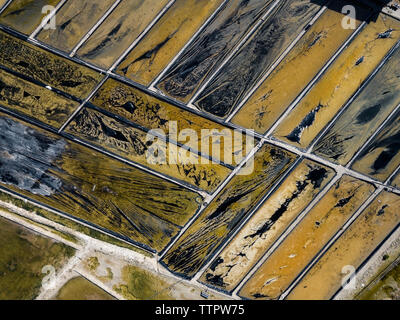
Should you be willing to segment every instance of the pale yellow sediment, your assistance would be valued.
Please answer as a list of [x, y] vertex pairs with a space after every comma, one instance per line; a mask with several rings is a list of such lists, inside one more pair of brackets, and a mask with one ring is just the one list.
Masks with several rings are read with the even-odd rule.
[[[339, 48], [350, 36], [355, 30], [345, 29], [342, 26], [343, 14], [328, 9], [318, 20], [282, 62], [264, 82], [244, 105], [238, 113], [233, 119], [232, 122], [243, 127], [255, 129], [258, 133], [263, 134], [270, 128], [308, 84], [318, 73]], [[358, 27], [361, 21], [355, 21]]]
[[[381, 14], [376, 21], [370, 21], [363, 31], [354, 40], [344, 52], [342, 53], [310, 91], [299, 103], [296, 107], [278, 127], [274, 133], [274, 137], [298, 147], [307, 148], [322, 130], [333, 118], [367, 78], [371, 74], [400, 38], [400, 21], [394, 19], [388, 16]], [[288, 136], [294, 133], [298, 129], [298, 141], [295, 139], [288, 140]], [[307, 118], [314, 118], [311, 125], [303, 123], [308, 121], [303, 121]]]
[[195, 33], [221, 4], [224, 0], [177, 0], [169, 10], [164, 14], [160, 20], [130, 53], [118, 68], [117, 72], [131, 79], [144, 85], [149, 85], [179, 52]]
[[267, 299], [277, 299], [285, 291], [301, 272], [312, 260], [317, 254], [340, 229], [372, 193], [375, 190], [373, 186], [369, 184], [348, 176], [344, 176], [340, 181], [336, 183], [317, 205], [313, 208], [269, 258], [263, 264], [240, 291], [240, 295], [247, 298], [253, 299], [257, 297]]
[[287, 299], [330, 299], [342, 285], [342, 281], [348, 276], [345, 266], [350, 266], [357, 269], [382, 242], [386, 237], [396, 226], [400, 221], [400, 213], [398, 209], [400, 205], [400, 196], [386, 192], [382, 192], [377, 198], [354, 222], [350, 227], [330, 248], [298, 284], [290, 294]]

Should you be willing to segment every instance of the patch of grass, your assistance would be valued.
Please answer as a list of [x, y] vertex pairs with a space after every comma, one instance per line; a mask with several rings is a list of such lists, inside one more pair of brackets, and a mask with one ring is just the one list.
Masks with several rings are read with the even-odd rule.
[[374, 284], [373, 286], [369, 286], [359, 295], [358, 299], [363, 300], [400, 300], [400, 262], [389, 272], [381, 279]]
[[124, 282], [118, 286], [114, 286], [114, 290], [126, 298], [130, 300], [169, 300], [173, 299], [169, 293], [169, 289], [170, 285], [160, 277], [159, 277], [152, 273], [139, 268], [134, 266], [125, 266], [122, 271], [122, 278]]
[[100, 264], [98, 258], [96, 257], [90, 257], [88, 260], [87, 264], [89, 269], [94, 272], [96, 271]]
[[114, 300], [116, 299], [103, 290], [86, 279], [82, 277], [78, 277], [70, 280], [61, 288], [56, 296], [55, 300]]
[[38, 294], [42, 284], [42, 279], [47, 275], [42, 272], [43, 267], [48, 265], [52, 266], [57, 270], [62, 267], [67, 260], [74, 255], [75, 249], [42, 236], [3, 218], [0, 218], [0, 300], [30, 300], [35, 298]]
[[80, 242], [76, 237], [68, 233], [60, 231], [55, 228], [51, 226], [42, 224], [28, 218], [20, 215], [17, 213], [12, 211], [7, 208], [1, 208], [1, 202], [0, 204], [0, 210], [17, 217], [22, 220], [33, 226], [35, 226], [47, 231], [67, 241], [77, 244], [81, 243]]

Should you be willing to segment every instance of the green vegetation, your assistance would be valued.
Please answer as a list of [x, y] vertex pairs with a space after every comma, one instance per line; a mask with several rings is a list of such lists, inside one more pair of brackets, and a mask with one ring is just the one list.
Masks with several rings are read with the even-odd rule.
[[57, 270], [75, 253], [75, 249], [42, 236], [3, 218], [0, 218], [0, 300], [30, 300], [35, 298], [39, 293], [41, 287], [42, 279], [47, 275], [42, 272], [43, 267], [48, 265], [52, 266]]
[[2, 208], [0, 202], [0, 212], [2, 211], [14, 216], [26, 222], [30, 225], [38, 227], [55, 235], [65, 240], [73, 243], [78, 244], [80, 243], [77, 237], [74, 236], [68, 233], [60, 231], [55, 228], [51, 226], [39, 223], [33, 220], [28, 218], [8, 209], [9, 208]]
[[399, 260], [390, 272], [388, 272], [384, 277], [379, 280], [372, 283], [361, 292], [357, 298], [357, 299], [362, 300], [400, 300], [400, 265]]
[[114, 286], [114, 290], [126, 298], [130, 300], [169, 300], [173, 299], [169, 294], [169, 289], [170, 285], [160, 277], [157, 276], [149, 272], [134, 266], [125, 266], [122, 271], [122, 278], [124, 282], [118, 286]]
[[116, 299], [103, 290], [86, 279], [82, 277], [77, 277], [70, 280], [62, 287], [54, 299], [58, 300], [114, 300]]
[[100, 265], [99, 261], [97, 257], [90, 257], [87, 264], [89, 269], [93, 272], [95, 272], [99, 266]]

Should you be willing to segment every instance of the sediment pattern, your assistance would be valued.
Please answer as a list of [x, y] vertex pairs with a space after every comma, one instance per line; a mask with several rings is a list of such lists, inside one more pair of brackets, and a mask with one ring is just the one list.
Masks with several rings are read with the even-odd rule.
[[355, 160], [354, 164], [352, 165], [352, 169], [363, 173], [381, 181], [385, 182], [398, 167], [400, 163], [400, 112], [399, 110], [394, 117], [382, 130], [365, 148], [359, 156]]
[[233, 290], [284, 231], [309, 204], [327, 184], [333, 177], [335, 173], [330, 169], [320, 165], [311, 161], [306, 160], [299, 164], [296, 168], [285, 180], [282, 184], [266, 201], [262, 206], [225, 248], [219, 256], [215, 258], [209, 269], [205, 271], [201, 278], [203, 282], [223, 290], [230, 292]]
[[[1, 131], [0, 184], [70, 215], [107, 229], [157, 250], [162, 249], [180, 229], [177, 225], [184, 225], [199, 208], [202, 199], [195, 193], [107, 157], [101, 154], [14, 119], [0, 113]], [[29, 155], [24, 154], [28, 148]]]
[[230, 0], [213, 20], [196, 38], [184, 51], [178, 59], [171, 67], [156, 86], [168, 95], [176, 99], [187, 103], [201, 86], [216, 69], [223, 60], [249, 31], [263, 14], [268, 10], [273, 2], [272, 0]]
[[398, 174], [394, 176], [391, 182], [391, 185], [398, 188], [400, 187], [400, 173], [398, 173]]
[[112, 13], [91, 36], [78, 51], [77, 55], [81, 58], [93, 64], [107, 69], [111, 67], [114, 63], [143, 31], [169, 1], [167, 0], [133, 0], [129, 1], [122, 1]]
[[265, 144], [255, 156], [254, 161], [254, 169], [249, 162], [248, 167], [242, 168], [241, 172], [231, 180], [228, 184], [210, 204], [207, 208], [186, 231], [166, 254], [162, 260], [170, 270], [186, 277], [191, 277], [196, 273], [212, 254], [217, 247], [225, 240], [228, 235], [252, 209], [262, 198], [295, 160], [295, 156], [281, 149]]
[[400, 196], [386, 192], [382, 192], [373, 202], [354, 222], [350, 227], [330, 248], [322, 257], [318, 262], [298, 284], [287, 298], [290, 299], [330, 299], [340, 287], [345, 275], [342, 270], [346, 266], [352, 266], [357, 270], [365, 260], [381, 243], [385, 238], [396, 226], [400, 221], [399, 207], [400, 203]]
[[60, 50], [69, 52], [73, 50], [74, 48], [85, 35], [106, 12], [115, 1], [113, 0], [104, 0], [102, 1], [67, 1], [65, 5], [57, 12], [56, 19], [56, 28], [52, 29], [42, 30], [36, 38]]
[[376, 188], [369, 184], [348, 176], [344, 176], [340, 181], [336, 183], [324, 197], [305, 217], [279, 246], [274, 252], [263, 264], [240, 291], [241, 296], [253, 299], [277, 299], [285, 291], [301, 272], [312, 260], [318, 253], [368, 198]]
[[[222, 161], [227, 164], [239, 164], [243, 158], [251, 149], [247, 151], [247, 143], [246, 138], [239, 133], [215, 122], [205, 119], [190, 112], [179, 108], [152, 96], [114, 80], [108, 80], [93, 98], [91, 102], [95, 105], [105, 110], [123, 117], [143, 127], [151, 130], [156, 129], [161, 129], [165, 135], [171, 134], [173, 139], [178, 140], [178, 134], [189, 128], [193, 133], [191, 136], [198, 139], [197, 142], [192, 140], [192, 145], [198, 146], [192, 150], [200, 151], [207, 156], [211, 156], [218, 161]], [[176, 128], [170, 128], [176, 124]], [[210, 130], [209, 132], [203, 130]]]
[[101, 74], [90, 69], [82, 66], [44, 50], [36, 47], [0, 31], [0, 64], [8, 68], [69, 94], [81, 99], [86, 98], [103, 77]]
[[42, 20], [46, 15], [50, 13], [49, 11], [44, 13], [42, 11], [45, 6], [49, 6], [56, 7], [61, 0], [14, 0], [3, 12], [0, 17], [0, 23], [8, 26], [22, 33], [29, 35], [41, 24]]
[[400, 103], [400, 49], [397, 49], [391, 58], [382, 68], [354, 101], [349, 106], [332, 127], [317, 144], [314, 148], [314, 153], [338, 164], [345, 165], [353, 158], [356, 153], [387, 118], [390, 114]]
[[[352, 29], [344, 29], [342, 26], [344, 15], [340, 13], [342, 8], [345, 4], [349, 4], [349, 1], [334, 1], [333, 7], [324, 12], [283, 60], [261, 85], [233, 118], [231, 122], [246, 128], [254, 128], [258, 133], [263, 134], [274, 125], [276, 121], [307, 86], [335, 53], [354, 32]], [[353, 3], [357, 9], [358, 17], [356, 21], [356, 27], [371, 14], [369, 11]]]
[[160, 20], [130, 53], [119, 66], [117, 72], [137, 82], [148, 86], [160, 73], [179, 52], [195, 33], [221, 4], [224, 0], [177, 0]]
[[227, 176], [232, 171], [220, 165], [216, 164], [203, 165], [204, 159], [201, 159], [197, 154], [193, 153], [169, 143], [165, 143], [165, 148], [160, 145], [158, 140], [147, 136], [146, 132], [135, 128], [120, 121], [107, 116], [97, 111], [86, 108], [80, 112], [66, 129], [66, 131], [83, 140], [94, 144], [128, 159], [187, 183], [204, 190], [210, 192], [214, 191]]
[[22, 114], [59, 129], [62, 125], [79, 105], [79, 103], [72, 101], [49, 90], [17, 77], [0, 69], [0, 104], [10, 110]]
[[[376, 268], [389, 266], [395, 257], [384, 258], [383, 251], [393, 247], [394, 228], [399, 228], [400, 160], [399, 61], [400, 49], [400, 15], [393, 0], [389, 9], [370, 1], [342, 0], [108, 0], [102, 1], [12, 0], [0, 15], [0, 186], [4, 203], [0, 216], [7, 217], [80, 246], [79, 238], [52, 227], [42, 229], [37, 223], [40, 216], [87, 235], [143, 254], [182, 278], [193, 279], [209, 287], [226, 293], [248, 299], [299, 298], [303, 299], [330, 298], [340, 289], [348, 266], [360, 267], [375, 260], [377, 249], [384, 262]], [[29, 268], [30, 259], [21, 267], [7, 256], [2, 270], [4, 253], [0, 253], [0, 297], [33, 298], [32, 285], [41, 280], [39, 272]], [[0, 220], [0, 237], [23, 237], [28, 251], [33, 249], [29, 243], [40, 238], [19, 231]], [[132, 289], [117, 285], [112, 289], [130, 299], [144, 296]], [[59, 9], [49, 24], [42, 26], [41, 21], [56, 5]], [[39, 240], [34, 247], [52, 254], [54, 246], [40, 246]], [[350, 19], [347, 5], [356, 7], [356, 20]], [[21, 240], [2, 247], [16, 251]], [[175, 296], [186, 296], [187, 282]], [[36, 272], [32, 277], [19, 277], [26, 270]], [[41, 256], [33, 253], [32, 258], [41, 264]], [[9, 270], [23, 282], [8, 276]], [[199, 295], [197, 288], [189, 296]]]
[[290, 144], [304, 149], [308, 147], [321, 131], [332, 119], [352, 96], [360, 86], [376, 68], [383, 59], [400, 38], [400, 22], [390, 17], [381, 14], [376, 21], [370, 21], [365, 28], [329, 68], [322, 77], [311, 90], [299, 103], [295, 109], [291, 112], [274, 132], [275, 137]]
[[201, 109], [212, 114], [223, 118], [230, 114], [231, 110], [235, 108], [258, 81], [263, 74], [278, 58], [319, 10], [320, 6], [311, 3], [309, 0], [303, 1], [284, 0], [280, 2], [258, 30], [223, 68], [199, 96], [194, 104]]

